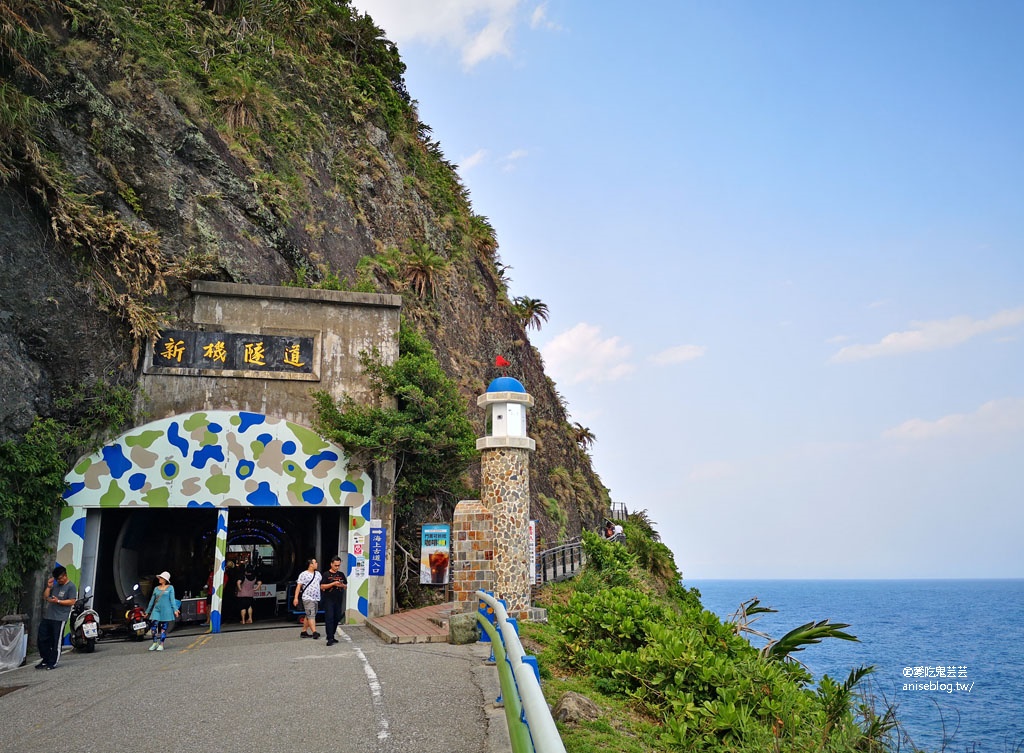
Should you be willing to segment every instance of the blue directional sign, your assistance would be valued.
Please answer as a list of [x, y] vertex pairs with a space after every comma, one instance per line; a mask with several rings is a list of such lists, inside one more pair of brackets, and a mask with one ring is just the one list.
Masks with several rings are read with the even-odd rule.
[[386, 530], [382, 527], [371, 527], [369, 538], [369, 569], [368, 574], [371, 576], [383, 576], [385, 573], [386, 549]]

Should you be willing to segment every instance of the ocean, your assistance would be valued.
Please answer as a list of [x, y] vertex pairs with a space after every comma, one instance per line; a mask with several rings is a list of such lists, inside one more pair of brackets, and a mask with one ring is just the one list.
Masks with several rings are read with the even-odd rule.
[[[762, 605], [778, 609], [752, 625], [776, 639], [808, 621], [826, 619], [851, 625], [845, 631], [860, 638], [858, 643], [830, 638], [795, 654], [818, 679], [825, 674], [843, 682], [852, 668], [867, 664], [875, 665], [875, 673], [862, 680], [876, 696], [897, 704], [899, 721], [917, 749], [950, 753], [1024, 753], [1024, 580], [774, 580], [752, 581], [724, 580], [685, 580], [683, 585], [699, 588], [704, 606], [725, 620], [746, 600], [758, 596]], [[764, 642], [751, 639], [758, 647]]]

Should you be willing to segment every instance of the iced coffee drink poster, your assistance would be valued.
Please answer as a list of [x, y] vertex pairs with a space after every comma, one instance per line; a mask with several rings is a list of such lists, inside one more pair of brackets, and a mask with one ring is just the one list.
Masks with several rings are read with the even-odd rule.
[[427, 524], [422, 526], [421, 539], [421, 584], [447, 584], [449, 567], [450, 526], [446, 524]]

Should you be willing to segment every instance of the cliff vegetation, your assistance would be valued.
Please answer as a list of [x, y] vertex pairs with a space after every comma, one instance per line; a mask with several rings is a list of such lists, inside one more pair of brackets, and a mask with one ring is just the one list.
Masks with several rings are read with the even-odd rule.
[[[499, 354], [536, 399], [530, 426], [538, 448], [531, 461], [531, 486], [542, 545], [556, 543], [595, 525], [609, 505], [609, 495], [590, 465], [590, 430], [572, 422], [527, 333], [548, 318], [545, 302], [524, 295], [510, 300], [508, 275], [491, 222], [473, 209], [468, 192], [406, 90], [401, 55], [369, 17], [354, 10], [346, 0], [140, 0], [3, 0], [0, 4], [0, 277], [0, 440], [26, 451], [35, 425], [59, 416], [58, 403], [84, 383], [135, 392], [142, 345], [158, 328], [187, 322], [190, 283], [198, 279], [401, 294], [405, 327], [428, 350], [468, 426], [479, 436], [484, 424], [474, 399], [498, 373], [493, 364]], [[409, 524], [449, 516], [458, 495], [479, 485], [475, 449], [459, 455], [458, 483], [399, 486], [396, 501]], [[82, 439], [62, 454], [73, 457], [88, 449], [83, 436], [106, 438], [145, 416], [117, 415], [85, 433], [69, 415], [66, 436]], [[59, 505], [48, 487], [29, 494], [30, 505], [49, 510]], [[21, 511], [8, 516], [8, 534], [27, 520]], [[409, 390], [397, 392], [399, 410], [408, 411]], [[409, 527], [398, 538], [411, 545], [416, 533]]]
[[[795, 653], [826, 638], [856, 640], [841, 624], [831, 624], [827, 619], [804, 624], [758, 650], [743, 636], [749, 621], [724, 622], [703, 608], [696, 590], [683, 588], [671, 553], [664, 546], [645, 512], [631, 514], [624, 543], [608, 541], [590, 532], [583, 534], [588, 566], [578, 578], [543, 588], [538, 601], [549, 609], [550, 623], [524, 623], [520, 628], [526, 650], [539, 656], [543, 689], [557, 720], [568, 753], [609, 750], [633, 753], [684, 751], [691, 753], [884, 753], [915, 748], [906, 746], [893, 707], [878, 703], [863, 685], [871, 667], [853, 668], [845, 679], [823, 677], [818, 683], [795, 658]], [[577, 699], [570, 714], [561, 714], [567, 695]], [[749, 615], [765, 608], [749, 602], [744, 611]]]

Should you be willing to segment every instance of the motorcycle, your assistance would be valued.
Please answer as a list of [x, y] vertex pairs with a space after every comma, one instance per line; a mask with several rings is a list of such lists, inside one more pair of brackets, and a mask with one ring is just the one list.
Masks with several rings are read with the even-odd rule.
[[136, 641], [144, 640], [149, 629], [149, 623], [145, 615], [145, 611], [140, 602], [139, 584], [136, 583], [125, 602], [125, 623], [130, 639]]
[[69, 619], [71, 627], [71, 642], [75, 650], [90, 653], [94, 652], [96, 642], [100, 634], [99, 625], [99, 617], [96, 611], [89, 607], [88, 603], [93, 597], [90, 586], [86, 586], [82, 595], [76, 601], [72, 609]]

